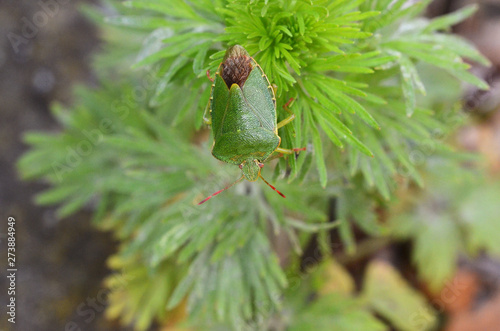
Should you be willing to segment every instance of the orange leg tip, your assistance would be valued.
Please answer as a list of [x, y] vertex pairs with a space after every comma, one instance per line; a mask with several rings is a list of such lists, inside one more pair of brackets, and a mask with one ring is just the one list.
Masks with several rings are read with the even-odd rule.
[[283, 106], [283, 108], [286, 108], [284, 109], [288, 108], [288, 107], [290, 104], [294, 99], [293, 97], [289, 99]]
[[208, 79], [212, 82], [214, 82], [214, 78], [213, 80], [210, 76], [210, 70], [207, 70], [206, 74]]

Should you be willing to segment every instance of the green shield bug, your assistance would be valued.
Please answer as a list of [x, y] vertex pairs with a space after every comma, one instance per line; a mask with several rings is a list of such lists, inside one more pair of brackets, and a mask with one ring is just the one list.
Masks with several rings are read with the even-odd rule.
[[[276, 103], [275, 92], [263, 70], [242, 46], [236, 45], [229, 48], [226, 52], [222, 62], [219, 66], [214, 79], [210, 79], [209, 72], [207, 74], [212, 83], [211, 95], [208, 106], [212, 118], [206, 122], [212, 125], [214, 140], [212, 155], [221, 161], [238, 165], [242, 171], [242, 176], [235, 182], [223, 189], [216, 192], [200, 202], [201, 204], [245, 178], [250, 181], [255, 181], [260, 178], [281, 196], [286, 197], [261, 176], [261, 169], [274, 153], [291, 154], [296, 151], [306, 150], [305, 148], [293, 149], [284, 149], [279, 147], [281, 140], [278, 134], [278, 129], [293, 120], [295, 116], [291, 115], [277, 124]], [[292, 99], [283, 107], [286, 108]]]

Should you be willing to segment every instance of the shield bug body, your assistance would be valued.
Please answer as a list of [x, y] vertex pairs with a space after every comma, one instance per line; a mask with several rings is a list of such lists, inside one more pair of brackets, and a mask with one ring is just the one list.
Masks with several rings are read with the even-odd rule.
[[256, 181], [259, 177], [267, 184], [281, 195], [285, 197], [261, 176], [261, 168], [274, 152], [287, 154], [306, 149], [284, 149], [279, 147], [281, 140], [278, 134], [278, 129], [293, 120], [293, 114], [281, 122], [277, 123], [275, 92], [263, 70], [242, 46], [234, 45], [227, 50], [222, 63], [219, 66], [214, 78], [208, 107], [210, 111], [214, 142], [212, 153], [215, 158], [228, 163], [239, 165], [243, 175], [235, 182], [229, 186], [213, 194], [199, 203], [199, 205], [245, 178], [250, 181]]

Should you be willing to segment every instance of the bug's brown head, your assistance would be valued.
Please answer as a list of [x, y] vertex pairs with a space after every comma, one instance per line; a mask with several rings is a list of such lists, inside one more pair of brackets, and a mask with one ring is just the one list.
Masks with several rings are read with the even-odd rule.
[[253, 67], [251, 58], [246, 50], [242, 46], [236, 45], [229, 48], [226, 53], [223, 61], [221, 65], [221, 76], [225, 82], [229, 90], [233, 84], [237, 84], [242, 88], [251, 71]]

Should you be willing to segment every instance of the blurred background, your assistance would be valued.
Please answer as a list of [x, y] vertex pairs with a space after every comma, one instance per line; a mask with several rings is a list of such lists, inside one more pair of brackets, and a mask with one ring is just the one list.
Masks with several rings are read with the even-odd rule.
[[[17, 317], [15, 326], [7, 322], [4, 315], [0, 320], [0, 329], [26, 330], [127, 330], [105, 319], [103, 312], [104, 306], [92, 300], [103, 290], [102, 279], [107, 273], [106, 258], [116, 250], [116, 243], [110, 235], [93, 229], [90, 223], [90, 213], [80, 212], [69, 218], [61, 220], [55, 217], [54, 209], [34, 206], [33, 196], [45, 188], [44, 183], [21, 182], [15, 168], [16, 161], [27, 148], [22, 141], [23, 132], [37, 130], [57, 132], [58, 128], [48, 109], [53, 102], [72, 105], [72, 88], [77, 84], [95, 85], [91, 64], [92, 56], [100, 49], [99, 32], [77, 9], [82, 2], [99, 6], [98, 1], [58, 1], [57, 11], [46, 21], [40, 16], [39, 28], [26, 21], [41, 10], [39, 2], [23, 0], [0, 0], [0, 164], [0, 242], [1, 252], [5, 256], [6, 222], [8, 216], [16, 216], [17, 262]], [[485, 154], [492, 175], [500, 172], [500, 11], [500, 2], [492, 0], [477, 1], [437, 0], [428, 9], [428, 15], [432, 17], [448, 13], [470, 3], [478, 3], [479, 9], [475, 15], [455, 28], [455, 32], [470, 40], [493, 64], [491, 68], [473, 67], [474, 73], [486, 80], [492, 86], [489, 91], [466, 89], [463, 97], [468, 109], [473, 115], [472, 122], [457, 135], [457, 142], [468, 150]], [[461, 279], [458, 300], [444, 307], [449, 317], [445, 325], [447, 330], [500, 330], [500, 295], [490, 295], [499, 287], [500, 263], [485, 256], [474, 260], [464, 260], [456, 276]], [[0, 301], [3, 306], [7, 303], [6, 259], [2, 257], [0, 264]], [[94, 306], [95, 317], [88, 322], [77, 311], [88, 306]], [[32, 37], [20, 39], [14, 35], [23, 29]]]
[[[77, 8], [83, 1], [62, 1], [54, 15], [34, 29], [26, 23], [26, 19], [34, 16], [41, 8], [36, 1], [1, 0], [0, 5], [0, 33], [1, 37], [0, 56], [0, 205], [2, 219], [0, 234], [2, 256], [6, 254], [6, 220], [8, 216], [16, 216], [17, 262], [18, 267], [16, 296], [17, 304], [17, 318], [14, 330], [64, 330], [67, 322], [74, 320], [88, 330], [114, 329], [105, 322], [102, 314], [98, 314], [96, 319], [87, 324], [76, 313], [77, 307], [89, 297], [95, 297], [101, 288], [101, 280], [106, 273], [105, 260], [114, 249], [113, 239], [106, 234], [92, 229], [89, 223], [90, 215], [80, 211], [69, 219], [57, 220], [53, 208], [41, 208], [33, 203], [33, 196], [45, 187], [43, 183], [31, 183], [21, 182], [15, 168], [16, 161], [26, 149], [22, 142], [22, 133], [33, 130], [58, 131], [58, 127], [50, 114], [49, 107], [55, 101], [68, 105], [72, 103], [72, 89], [75, 84], [94, 84], [93, 75], [90, 67], [91, 57], [99, 48], [98, 33], [92, 24], [79, 13]], [[1, 306], [7, 303], [6, 259], [1, 259]], [[2, 315], [0, 329], [5, 330], [14, 327]], [[12, 33], [20, 34], [23, 28], [31, 38], [25, 40], [17, 39]], [[91, 4], [96, 1], [84, 1]]]

